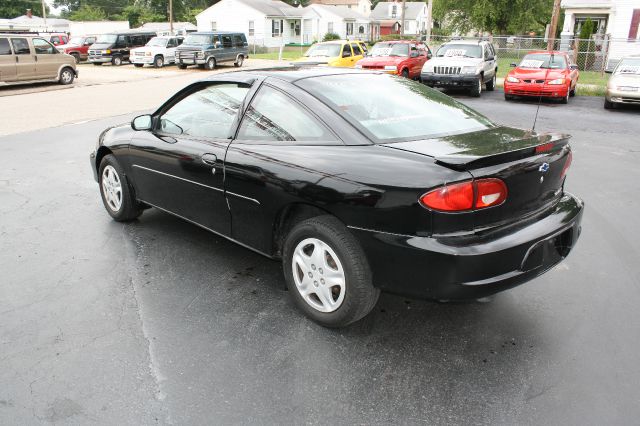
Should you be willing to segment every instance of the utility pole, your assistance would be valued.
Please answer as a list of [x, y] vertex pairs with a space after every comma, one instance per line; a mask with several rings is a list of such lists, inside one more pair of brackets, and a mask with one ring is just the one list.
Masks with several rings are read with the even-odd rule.
[[404, 36], [405, 32], [404, 23], [405, 25], [405, 6], [406, 0], [402, 0], [401, 7], [402, 7], [401, 14], [401, 36]]
[[172, 36], [173, 34], [173, 15], [172, 0], [169, 0], [169, 16], [170, 32]]
[[428, 0], [427, 13], [427, 27], [426, 40], [429, 44], [431, 40], [431, 34], [432, 30], [433, 22], [432, 12], [433, 0]]
[[42, 11], [45, 28], [47, 31], [46, 12], [45, 0], [41, 0], [42, 7]]
[[554, 50], [554, 45], [557, 28], [560, 12], [561, 0], [554, 0], [551, 23], [550, 26], [547, 41], [547, 50], [549, 51]]

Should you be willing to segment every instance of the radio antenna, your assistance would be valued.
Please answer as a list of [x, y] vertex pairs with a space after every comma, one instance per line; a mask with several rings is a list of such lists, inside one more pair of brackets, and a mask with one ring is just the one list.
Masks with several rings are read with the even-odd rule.
[[[543, 93], [541, 89], [539, 96], [539, 99], [533, 124], [531, 131], [532, 135], [535, 131], [535, 128], [541, 103], [542, 95]], [[543, 87], [546, 83], [547, 79], [549, 70], [554, 58], [554, 54], [552, 52], [550, 55], [549, 64], [546, 70], [544, 79], [543, 83]]]

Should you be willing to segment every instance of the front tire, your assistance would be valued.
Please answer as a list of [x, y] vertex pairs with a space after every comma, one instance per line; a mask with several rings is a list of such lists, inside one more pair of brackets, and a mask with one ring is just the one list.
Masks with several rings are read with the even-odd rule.
[[618, 106], [616, 104], [605, 99], [604, 102], [604, 108], [607, 109], [614, 109]]
[[210, 70], [214, 70], [216, 67], [216, 59], [213, 57], [209, 57], [211, 58], [208, 58], [205, 65], [206, 69]]
[[240, 55], [237, 59], [235, 63], [234, 61], [234, 66], [237, 67], [241, 67], [243, 65], [244, 57], [245, 56]]
[[480, 97], [482, 90], [483, 79], [481, 75], [477, 81], [475, 85], [470, 89], [470, 95], [473, 97]]
[[133, 63], [134, 67], [139, 68], [143, 67], [144, 64], [134, 63], [134, 65]]
[[75, 72], [70, 68], [67, 67], [63, 68], [63, 69], [60, 74], [59, 83], [62, 85], [67, 85], [71, 84], [74, 80], [75, 76]]
[[357, 240], [341, 222], [332, 216], [320, 216], [302, 222], [295, 226], [287, 236], [284, 245], [283, 266], [287, 287], [296, 306], [315, 322], [327, 327], [344, 327], [362, 318], [372, 310], [378, 299], [380, 291], [372, 285], [372, 274], [363, 250]]
[[122, 64], [122, 57], [120, 56], [114, 56], [112, 59], [112, 65], [115, 66], [121, 66]]
[[157, 68], [162, 68], [164, 65], [164, 59], [162, 55], [157, 55], [154, 59], [154, 67]]
[[120, 222], [130, 221], [139, 217], [142, 213], [143, 209], [134, 197], [129, 185], [128, 179], [119, 163], [114, 156], [110, 154], [105, 156], [100, 163], [99, 174], [99, 184], [101, 196], [106, 210], [113, 219]]
[[178, 63], [178, 68], [183, 70], [187, 68], [187, 65], [180, 63], [179, 65]]
[[404, 69], [403, 71], [402, 69], [401, 76], [408, 79], [409, 77], [409, 73], [408, 69]]
[[71, 53], [71, 56], [73, 56], [76, 63], [76, 64], [80, 63], [80, 55], [77, 53]]
[[567, 90], [567, 95], [560, 99], [560, 103], [563, 104], [568, 104], [570, 96], [570, 90]]

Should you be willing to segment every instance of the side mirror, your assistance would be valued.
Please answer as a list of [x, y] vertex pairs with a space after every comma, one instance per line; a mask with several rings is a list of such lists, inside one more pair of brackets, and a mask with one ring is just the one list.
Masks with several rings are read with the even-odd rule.
[[411, 52], [410, 57], [415, 58], [419, 56], [418, 52]]
[[139, 131], [146, 130], [150, 130], [152, 126], [152, 120], [151, 115], [147, 114], [146, 115], [142, 115], [135, 117], [131, 123], [131, 126], [133, 130]]
[[486, 58], [486, 60], [490, 61], [488, 60], [494, 60], [495, 58], [495, 56], [490, 56]]
[[511, 62], [510, 67], [517, 67], [517, 64], [516, 63], [512, 63]]

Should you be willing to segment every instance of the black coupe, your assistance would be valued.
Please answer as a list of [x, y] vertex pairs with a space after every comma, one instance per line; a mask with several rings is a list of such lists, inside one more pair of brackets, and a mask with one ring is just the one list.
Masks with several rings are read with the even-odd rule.
[[508, 289], [540, 275], [565, 258], [578, 239], [584, 203], [562, 189], [572, 157], [567, 134], [541, 134], [500, 126], [442, 93], [415, 82], [381, 73], [323, 68], [299, 69], [221, 73], [182, 89], [151, 115], [138, 116], [129, 124], [104, 130], [90, 159], [107, 212], [117, 221], [134, 220], [148, 207], [156, 207], [273, 259], [282, 259], [286, 283], [297, 306], [315, 321], [327, 326], [344, 326], [365, 316], [374, 306], [381, 290], [416, 297], [451, 300], [477, 298]]

